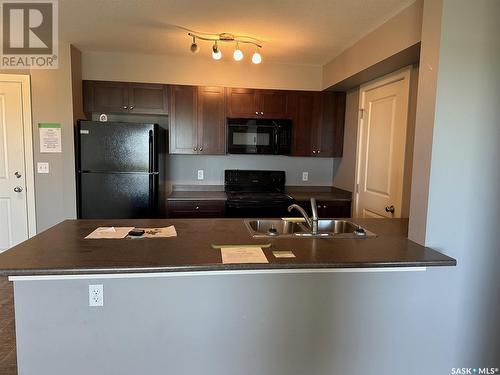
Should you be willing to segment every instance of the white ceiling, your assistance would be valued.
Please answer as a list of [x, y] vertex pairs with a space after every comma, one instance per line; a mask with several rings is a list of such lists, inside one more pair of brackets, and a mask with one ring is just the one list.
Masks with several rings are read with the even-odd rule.
[[[217, 0], [59, 0], [60, 38], [75, 45], [83, 51], [103, 51], [154, 54], [189, 55], [190, 39], [183, 28], [212, 33], [226, 32], [251, 36], [263, 40], [262, 54], [264, 61], [294, 64], [321, 65], [331, 60], [362, 37], [415, 1], [412, 0]], [[208, 57], [210, 53], [210, 42], [200, 42], [201, 52], [192, 58]], [[222, 51], [225, 59], [232, 55], [233, 45], [222, 45]], [[248, 55], [253, 51], [250, 47], [242, 47], [243, 51]]]

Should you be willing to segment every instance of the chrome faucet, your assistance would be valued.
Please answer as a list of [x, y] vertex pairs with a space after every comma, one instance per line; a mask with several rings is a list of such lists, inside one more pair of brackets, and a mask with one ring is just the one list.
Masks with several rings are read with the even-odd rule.
[[312, 234], [315, 235], [318, 233], [318, 221], [317, 206], [315, 198], [310, 198], [312, 217], [310, 218], [302, 207], [296, 204], [293, 204], [288, 207], [288, 211], [290, 212], [294, 209], [298, 210], [304, 218], [307, 224], [311, 229]]

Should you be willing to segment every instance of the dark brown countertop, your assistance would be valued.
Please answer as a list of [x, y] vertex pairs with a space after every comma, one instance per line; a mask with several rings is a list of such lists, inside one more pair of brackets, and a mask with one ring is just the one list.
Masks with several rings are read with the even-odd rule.
[[[352, 194], [351, 192], [333, 187], [295, 186], [288, 186], [286, 192], [297, 201], [303, 201], [308, 200], [312, 197], [319, 201], [352, 201]], [[227, 198], [222, 186], [219, 190], [175, 190], [168, 196], [167, 200], [174, 201], [205, 200], [226, 200]]]
[[[0, 276], [108, 273], [197, 271], [226, 270], [346, 268], [452, 266], [457, 265], [455, 260], [436, 251], [419, 245], [406, 239], [407, 219], [351, 219], [376, 234], [378, 238], [352, 239], [270, 238], [252, 238], [241, 219], [158, 219], [154, 220], [67, 220], [40, 234], [0, 254]], [[84, 240], [85, 236], [100, 226], [120, 226], [161, 227], [175, 224], [179, 236], [170, 238], [146, 239], [106, 239]], [[269, 264], [222, 264], [220, 250], [211, 248], [211, 244], [261, 244], [272, 243], [271, 249], [264, 249]], [[274, 258], [271, 250], [292, 250], [297, 258]]]

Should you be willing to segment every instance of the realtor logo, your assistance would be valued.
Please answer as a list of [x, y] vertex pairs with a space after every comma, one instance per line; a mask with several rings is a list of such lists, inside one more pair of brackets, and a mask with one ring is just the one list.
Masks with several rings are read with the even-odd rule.
[[1, 53], [0, 68], [25, 69], [52, 69], [57, 68], [58, 42], [58, 5], [57, 0], [31, 1], [9, 0], [1, 0], [1, 7]]

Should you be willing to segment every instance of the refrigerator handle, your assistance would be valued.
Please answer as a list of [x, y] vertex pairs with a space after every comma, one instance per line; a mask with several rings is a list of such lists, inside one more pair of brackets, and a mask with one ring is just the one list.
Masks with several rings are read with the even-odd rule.
[[154, 156], [155, 151], [154, 148], [154, 132], [155, 131], [151, 130], [149, 132], [149, 173], [151, 173], [155, 171], [155, 166], [156, 168], [154, 161], [155, 163]]

